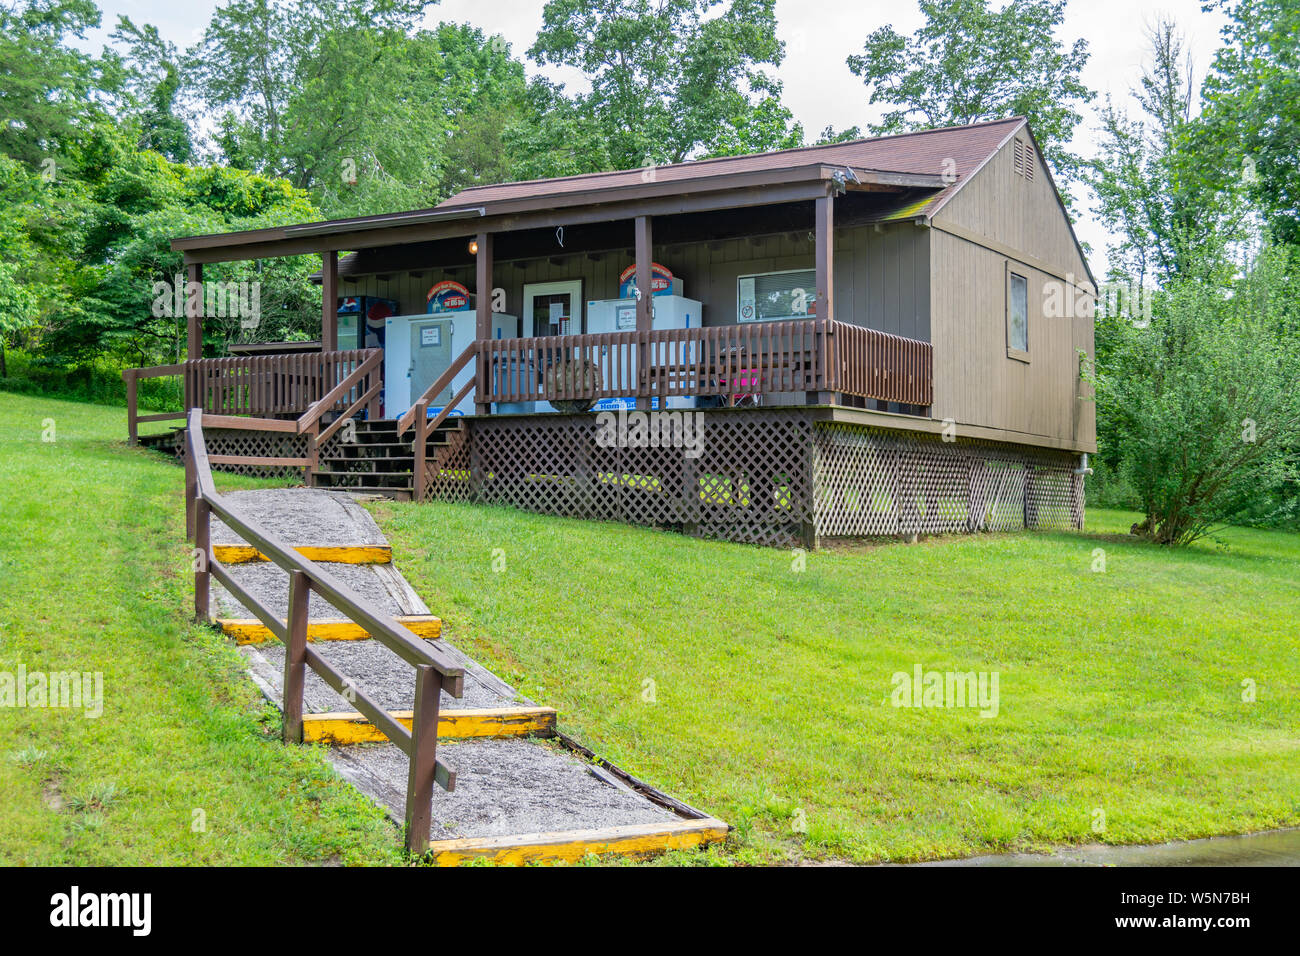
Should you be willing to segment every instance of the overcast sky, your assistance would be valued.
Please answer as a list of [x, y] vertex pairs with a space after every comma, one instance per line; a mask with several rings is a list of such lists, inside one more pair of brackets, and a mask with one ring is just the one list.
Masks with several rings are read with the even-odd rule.
[[[900, 33], [911, 34], [923, 21], [914, 0], [777, 0], [778, 35], [787, 43], [787, 58], [777, 72], [784, 85], [784, 100], [811, 140], [827, 125], [840, 129], [855, 125], [863, 126], [879, 118], [879, 111], [868, 105], [864, 85], [845, 66], [846, 56], [859, 52], [867, 34], [890, 22]], [[1060, 36], [1068, 43], [1081, 36], [1089, 42], [1091, 56], [1082, 79], [1099, 94], [1097, 101], [1086, 111], [1074, 147], [1086, 156], [1094, 152], [1096, 120], [1093, 108], [1103, 103], [1106, 92], [1121, 100], [1139, 76], [1146, 50], [1144, 27], [1162, 15], [1173, 16], [1186, 35], [1198, 82], [1219, 44], [1223, 15], [1202, 12], [1200, 0], [1071, 0]], [[541, 23], [542, 0], [443, 0], [429, 15], [430, 24], [441, 20], [473, 23], [490, 35], [503, 35], [518, 57], [530, 46]], [[101, 3], [106, 30], [89, 39], [101, 44], [121, 13], [140, 23], [154, 23], [165, 37], [183, 48], [197, 40], [217, 4], [214, 0], [123, 0]], [[1105, 232], [1094, 225], [1085, 208], [1076, 227], [1079, 237], [1093, 246], [1092, 263], [1096, 275], [1104, 274]], [[547, 68], [546, 74], [581, 89], [581, 75]]]

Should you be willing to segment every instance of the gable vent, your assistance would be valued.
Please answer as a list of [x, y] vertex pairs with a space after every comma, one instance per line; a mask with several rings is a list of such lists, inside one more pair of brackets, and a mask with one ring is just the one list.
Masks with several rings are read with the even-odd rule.
[[1028, 181], [1032, 181], [1034, 177], [1035, 162], [1034, 157], [1034, 150], [1032, 146], [1018, 138], [1013, 142], [1013, 165], [1015, 173], [1023, 177]]

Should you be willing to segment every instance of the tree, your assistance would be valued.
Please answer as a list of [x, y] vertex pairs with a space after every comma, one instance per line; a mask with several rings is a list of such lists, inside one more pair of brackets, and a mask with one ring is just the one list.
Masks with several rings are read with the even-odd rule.
[[777, 39], [773, 0], [588, 0], [549, 0], [543, 11], [543, 26], [529, 54], [540, 63], [573, 66], [590, 78], [592, 92], [575, 98], [580, 109], [594, 120], [604, 134], [611, 164], [618, 168], [677, 162], [696, 157], [772, 149], [802, 144], [802, 130], [780, 102], [780, 84], [762, 68], [781, 64], [784, 45]]
[[[409, 81], [408, 33], [428, 5], [428, 0], [307, 0], [301, 3], [278, 0], [236, 0], [215, 13], [200, 42], [186, 54], [186, 70], [198, 96], [218, 117], [217, 143], [227, 162], [246, 170], [289, 179], [295, 186], [334, 196], [376, 190], [385, 206], [399, 196], [398, 207], [413, 208], [436, 195], [437, 142], [445, 127], [435, 106], [438, 88], [417, 89]], [[351, 197], [351, 208], [371, 205]]]
[[0, 261], [0, 379], [7, 376], [6, 357], [6, 342], [10, 334], [30, 327], [35, 322], [36, 296], [16, 279], [16, 266], [8, 262]]
[[581, 174], [605, 170], [615, 167], [603, 132], [597, 121], [564, 94], [562, 88], [541, 78], [536, 78], [529, 84], [527, 113], [502, 130], [502, 143], [512, 160], [507, 180], [522, 181]]
[[86, 30], [99, 26], [100, 12], [91, 0], [31, 0], [15, 6], [0, 6], [0, 115], [0, 151], [31, 167], [60, 159], [90, 121], [101, 114], [101, 101], [117, 92], [115, 61], [111, 58], [96, 58], [68, 46], [68, 37], [84, 38]]
[[180, 57], [175, 45], [163, 39], [154, 25], [137, 26], [127, 16], [121, 16], [111, 38], [126, 46], [127, 51], [124, 59], [126, 78], [125, 87], [131, 111], [140, 128], [138, 148], [157, 152], [174, 162], [189, 162], [195, 158], [192, 140], [187, 125], [177, 113], [176, 108], [181, 86]]
[[1114, 420], [1121, 475], [1139, 495], [1144, 518], [1133, 530], [1163, 544], [1183, 545], [1230, 521], [1249, 515], [1272, 521], [1296, 518], [1300, 503], [1293, 494], [1279, 495], [1280, 488], [1294, 488], [1298, 476], [1294, 451], [1300, 443], [1300, 347], [1300, 291], [1286, 276], [1292, 266], [1285, 248], [1267, 248], [1243, 277], [1228, 289], [1199, 277], [1207, 270], [1191, 269], [1189, 277], [1176, 277], [1159, 293], [1149, 327], [1126, 326], [1113, 351], [1109, 367], [1099, 369], [1095, 377], [1098, 402]]
[[1102, 134], [1097, 158], [1089, 164], [1089, 182], [1097, 198], [1097, 218], [1117, 240], [1108, 248], [1111, 278], [1145, 287], [1149, 283], [1160, 284], [1176, 276], [1188, 277], [1192, 268], [1209, 268], [1222, 279], [1229, 278], [1234, 268], [1225, 253], [1233, 240], [1242, 238], [1245, 219], [1240, 188], [1221, 189], [1209, 181], [1206, 160], [1195, 147], [1195, 119], [1192, 112], [1194, 77], [1182, 36], [1172, 21], [1160, 20], [1148, 30], [1151, 59], [1132, 95], [1140, 110], [1136, 120], [1109, 101], [1100, 112]]
[[1042, 149], [1066, 189], [1077, 177], [1082, 161], [1067, 147], [1081, 118], [1079, 107], [1095, 95], [1079, 78], [1089, 55], [1086, 41], [1078, 38], [1067, 49], [1054, 34], [1064, 18], [1065, 0], [1018, 0], [1006, 4], [1001, 11], [991, 10], [989, 0], [919, 0], [926, 23], [910, 39], [886, 25], [867, 36], [862, 54], [848, 57], [849, 70], [861, 77], [870, 92], [869, 103], [890, 106], [880, 123], [870, 127], [875, 135], [893, 134], [926, 128], [968, 124], [987, 117], [1027, 116]]
[[[33, 193], [18, 207], [31, 253], [27, 258], [44, 294], [40, 304], [41, 351], [45, 363], [76, 366], [103, 354], [119, 354], [145, 365], [155, 358], [175, 360], [184, 337], [184, 319], [173, 311], [154, 315], [154, 282], [173, 282], [182, 270], [182, 257], [169, 247], [174, 236], [252, 229], [322, 218], [305, 193], [284, 182], [225, 167], [194, 167], [171, 163], [158, 153], [136, 151], [133, 132], [104, 123], [79, 148], [75, 162], [81, 178], [64, 186], [66, 192], [51, 202], [43, 191]], [[252, 262], [217, 264], [205, 269], [205, 281], [259, 281], [264, 320], [256, 333], [264, 339], [316, 327], [320, 297], [307, 278], [319, 265], [318, 256], [280, 258], [265, 266]], [[210, 338], [223, 345], [244, 334], [235, 316], [228, 324], [209, 323]], [[51, 215], [58, 216], [52, 237], [43, 232]]]
[[1225, 10], [1231, 19], [1224, 31], [1225, 45], [1219, 50], [1203, 87], [1203, 130], [1196, 146], [1217, 161], [1218, 185], [1228, 188], [1232, 183], [1245, 183], [1253, 202], [1257, 204], [1276, 239], [1289, 244], [1300, 243], [1300, 131], [1300, 6], [1292, 0], [1242, 0], [1234, 4], [1220, 0], [1213, 5]]

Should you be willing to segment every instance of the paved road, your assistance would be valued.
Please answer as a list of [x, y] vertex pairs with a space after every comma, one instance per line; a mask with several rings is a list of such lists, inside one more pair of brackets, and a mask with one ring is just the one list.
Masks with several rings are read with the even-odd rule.
[[1246, 835], [1152, 845], [1122, 846], [1093, 845], [1060, 849], [1051, 854], [1017, 854], [989, 855], [919, 864], [925, 866], [1128, 866], [1189, 867], [1300, 866], [1300, 827]]

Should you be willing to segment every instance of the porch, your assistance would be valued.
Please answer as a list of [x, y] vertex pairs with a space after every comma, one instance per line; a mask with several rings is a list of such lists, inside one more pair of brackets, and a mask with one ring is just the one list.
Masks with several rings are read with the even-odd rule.
[[[951, 185], [951, 179], [930, 171], [930, 154], [898, 157], [861, 144], [466, 190], [431, 210], [174, 240], [188, 270], [188, 360], [175, 366], [128, 371], [130, 436], [144, 420], [134, 406], [136, 384], [150, 375], [182, 375], [185, 407], [203, 409], [216, 466], [246, 471], [293, 467], [312, 485], [402, 497], [501, 501], [536, 510], [662, 525], [725, 539], [783, 544], [839, 533], [905, 534], [989, 526], [1017, 488], [1020, 523], [1031, 527], [1048, 509], [1074, 523], [1072, 477], [1062, 508], [1040, 509], [1027, 468], [1073, 474], [1070, 448], [1018, 445], [1015, 432], [964, 425], [961, 441], [948, 442], [931, 407], [949, 407], [966, 355], [943, 354], [945, 399], [936, 400], [929, 229], [921, 212]], [[318, 351], [204, 358], [204, 264], [306, 253], [321, 255], [321, 335]], [[655, 412], [671, 431], [703, 426], [708, 438], [699, 456], [637, 438], [607, 448], [596, 443], [609, 410]], [[831, 473], [878, 518], [832, 519], [825, 493]], [[866, 452], [841, 453], [827, 428], [849, 425]], [[982, 463], [1003, 458], [1020, 462], [988, 492]], [[382, 314], [340, 314], [349, 298], [382, 304]], [[954, 152], [972, 170], [988, 145]], [[948, 478], [934, 499], [922, 486], [941, 470]], [[993, 451], [953, 456], [982, 442]]]
[[[781, 547], [816, 547], [823, 538], [1082, 526], [1083, 488], [1075, 454], [968, 436], [948, 441], [941, 422], [914, 413], [928, 398], [928, 346], [825, 319], [792, 325], [493, 341], [473, 345], [459, 360], [474, 371], [468, 387], [435, 413], [424, 398], [399, 421], [378, 412], [379, 350], [202, 360], [128, 373], [128, 389], [141, 374], [182, 374], [187, 401], [202, 410], [213, 467], [257, 475], [296, 469], [307, 485], [408, 499], [497, 503], [548, 514], [664, 527], [695, 536]], [[711, 408], [671, 409], [638, 419], [638, 411], [499, 412], [500, 404], [529, 399], [582, 407], [603, 397], [630, 394], [662, 404], [685, 394], [719, 399]], [[762, 394], [796, 394], [800, 405], [737, 405], [725, 384], [744, 372]], [[491, 414], [450, 415], [451, 408], [482, 385]], [[145, 440], [182, 458], [183, 432]], [[518, 372], [568, 367], [584, 369], [585, 375]], [[830, 393], [835, 404], [811, 405], [808, 398]], [[443, 376], [448, 382], [459, 372], [455, 363]]]

